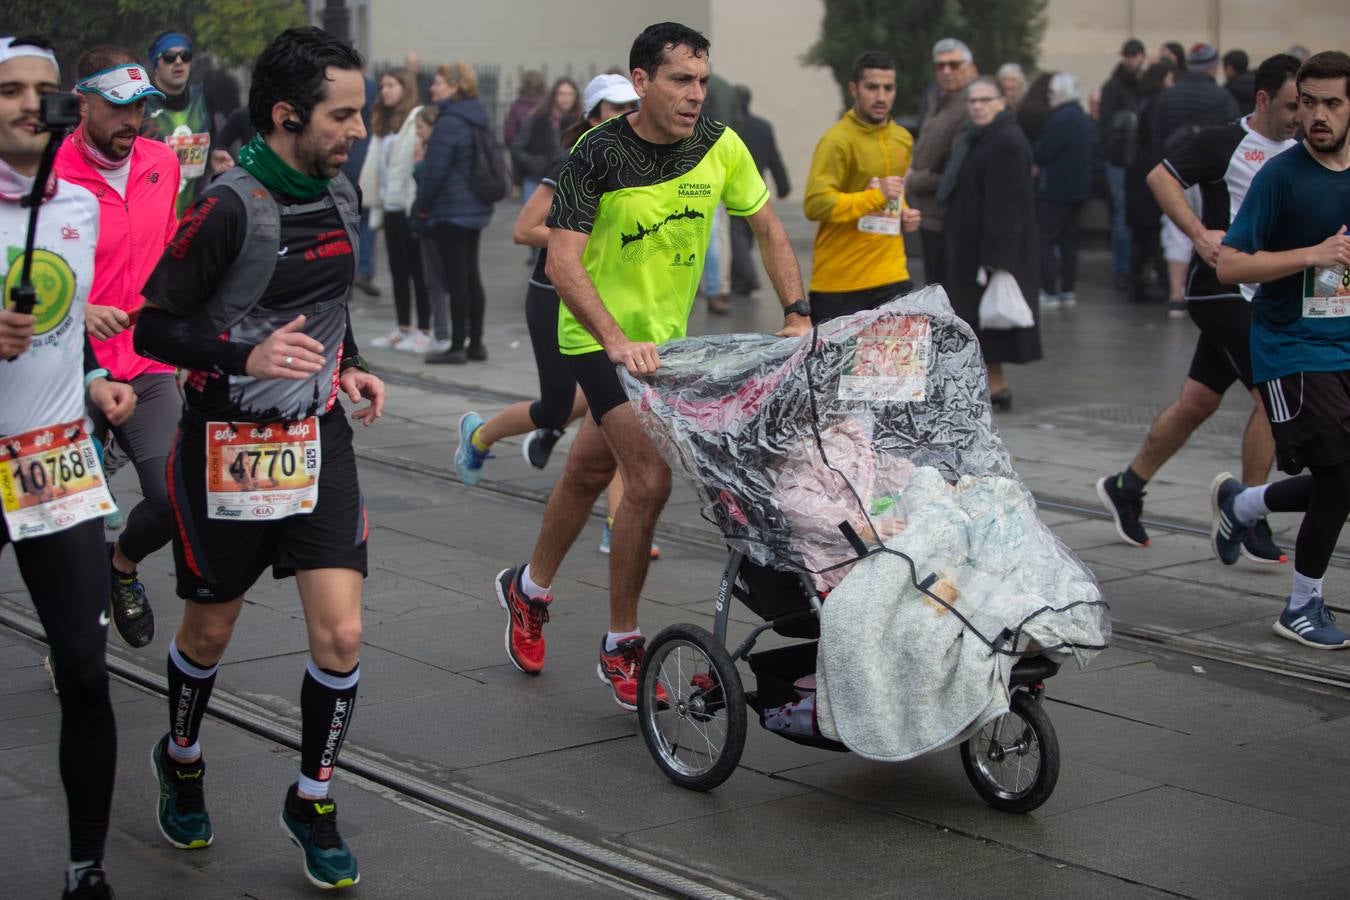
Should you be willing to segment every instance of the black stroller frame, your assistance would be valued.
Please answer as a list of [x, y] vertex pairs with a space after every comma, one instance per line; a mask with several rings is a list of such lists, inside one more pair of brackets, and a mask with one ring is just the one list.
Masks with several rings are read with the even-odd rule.
[[[643, 737], [658, 767], [675, 783], [692, 790], [706, 791], [723, 783], [738, 766], [746, 741], [747, 706], [759, 713], [798, 698], [792, 681], [814, 671], [822, 599], [807, 574], [758, 565], [739, 550], [731, 549], [715, 597], [713, 632], [692, 624], [675, 624], [659, 632], [648, 646], [640, 678], [638, 708]], [[1021, 656], [1010, 671], [1011, 709], [960, 745], [963, 766], [974, 789], [991, 807], [1022, 814], [1040, 807], [1054, 791], [1059, 771], [1059, 748], [1054, 729], [1042, 705], [1044, 681], [1058, 673], [1059, 664], [1044, 655]], [[733, 598], [764, 619], [731, 652], [726, 647]], [[773, 732], [796, 743], [847, 753], [847, 747], [824, 736]], [[758, 640], [769, 630], [803, 641], [753, 653]], [[756, 677], [756, 690], [745, 691], [735, 662], [745, 660]], [[724, 719], [724, 730], [710, 727]], [[926, 594], [929, 583], [918, 585]]]

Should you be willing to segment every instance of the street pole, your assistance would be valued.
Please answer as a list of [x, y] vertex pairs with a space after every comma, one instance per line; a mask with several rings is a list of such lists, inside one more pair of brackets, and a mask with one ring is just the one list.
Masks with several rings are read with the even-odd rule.
[[349, 43], [352, 43], [351, 26], [351, 11], [347, 8], [345, 0], [326, 0], [322, 17], [323, 29], [339, 39]]

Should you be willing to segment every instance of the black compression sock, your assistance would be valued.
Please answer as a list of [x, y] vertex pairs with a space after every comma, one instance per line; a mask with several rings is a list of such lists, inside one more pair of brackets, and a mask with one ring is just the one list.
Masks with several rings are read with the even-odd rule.
[[170, 642], [167, 668], [170, 727], [170, 743], [180, 750], [189, 750], [196, 747], [203, 717], [215, 680], [218, 666], [205, 667], [193, 661], [180, 651], [174, 640]]
[[1118, 487], [1126, 492], [1134, 494], [1141, 493], [1147, 484], [1147, 480], [1140, 477], [1131, 467], [1128, 467], [1120, 473], [1117, 480]]
[[344, 673], [321, 669], [311, 658], [307, 664], [301, 695], [302, 726], [301, 757], [301, 787], [308, 794], [321, 794], [330, 780], [353, 713], [359, 678], [359, 665]]

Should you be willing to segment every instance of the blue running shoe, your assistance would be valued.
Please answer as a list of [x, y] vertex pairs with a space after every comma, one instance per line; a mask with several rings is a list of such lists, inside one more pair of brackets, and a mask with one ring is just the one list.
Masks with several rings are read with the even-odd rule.
[[1233, 510], [1234, 499], [1245, 489], [1245, 485], [1226, 471], [1216, 476], [1211, 485], [1211, 505], [1212, 509], [1211, 530], [1212, 546], [1217, 556], [1224, 565], [1234, 565], [1241, 554], [1242, 545], [1251, 527], [1239, 522]]
[[1326, 607], [1322, 595], [1314, 595], [1308, 604], [1297, 610], [1290, 610], [1288, 603], [1273, 627], [1275, 634], [1318, 650], [1333, 650], [1350, 648], [1350, 637], [1334, 623], [1334, 616]]
[[213, 841], [213, 830], [205, 807], [203, 786], [204, 772], [204, 761], [200, 760], [189, 764], [179, 764], [172, 761], [167, 752], [167, 734], [152, 747], [151, 764], [160, 788], [157, 816], [159, 829], [166, 840], [175, 847], [181, 849], [198, 849], [210, 846]]
[[459, 419], [459, 443], [454, 459], [456, 469], [463, 483], [469, 486], [477, 485], [481, 478], [483, 461], [494, 457], [490, 452], [478, 450], [473, 444], [471, 438], [475, 431], [485, 423], [482, 418], [476, 411], [468, 411]]
[[360, 882], [358, 862], [338, 833], [336, 821], [336, 805], [333, 799], [313, 800], [298, 797], [297, 785], [292, 784], [287, 792], [281, 815], [281, 822], [289, 837], [303, 852], [306, 878], [316, 887], [327, 889], [350, 887]]

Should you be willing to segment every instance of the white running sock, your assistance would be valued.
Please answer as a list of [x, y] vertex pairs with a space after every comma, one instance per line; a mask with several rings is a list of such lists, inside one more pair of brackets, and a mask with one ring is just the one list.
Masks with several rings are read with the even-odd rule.
[[1308, 605], [1314, 595], [1322, 595], [1323, 578], [1314, 579], [1301, 574], [1295, 569], [1293, 575], [1293, 591], [1288, 603], [1288, 610], [1296, 611]]
[[1253, 525], [1260, 519], [1268, 515], [1270, 511], [1265, 504], [1264, 497], [1268, 484], [1245, 488], [1234, 500], [1233, 508], [1235, 516], [1242, 525], [1249, 526]]
[[297, 791], [302, 799], [323, 799], [328, 797], [330, 781], [318, 781], [307, 777], [301, 773], [297, 781]]
[[532, 598], [543, 598], [549, 596], [550, 592], [549, 587], [537, 585], [531, 578], [530, 571], [530, 566], [527, 564], [521, 575], [521, 585], [526, 595]]
[[607, 632], [605, 643], [606, 652], [614, 652], [620, 642], [629, 638], [642, 636], [640, 630], [625, 632]]
[[67, 891], [74, 892], [79, 885], [80, 878], [86, 870], [92, 869], [101, 868], [101, 861], [96, 860], [69, 862], [66, 875], [67, 881]]

